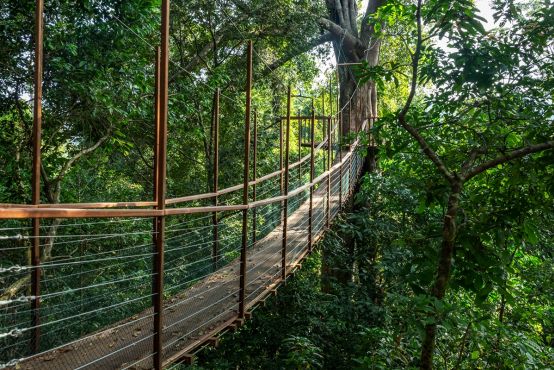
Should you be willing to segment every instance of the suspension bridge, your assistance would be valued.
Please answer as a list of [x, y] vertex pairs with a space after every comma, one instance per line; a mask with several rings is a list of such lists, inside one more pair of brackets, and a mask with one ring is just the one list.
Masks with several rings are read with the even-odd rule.
[[[292, 100], [299, 98], [288, 87], [286, 115], [274, 119], [279, 131], [277, 149], [279, 167], [272, 172], [259, 176], [257, 165], [258, 126], [251, 105], [253, 44], [247, 46], [243, 174], [242, 183], [219, 189], [219, 89], [214, 94], [213, 117], [214, 121], [213, 192], [173, 198], [166, 197], [168, 95], [169, 5], [165, 0], [162, 6], [161, 48], [157, 52], [155, 113], [154, 196], [152, 200], [132, 202], [40, 204], [42, 44], [42, 18], [37, 15], [33, 171], [33, 204], [0, 204], [0, 254], [17, 251], [30, 254], [29, 265], [0, 265], [0, 274], [9, 275], [1, 281], [7, 284], [20, 281], [30, 286], [17, 296], [3, 289], [0, 304], [0, 368], [37, 369], [160, 369], [191, 361], [195, 352], [206, 345], [216, 345], [221, 334], [240, 327], [256, 308], [296, 271], [351, 196], [362, 167], [359, 139], [347, 143], [342, 134], [340, 113], [352, 109], [353, 99], [330, 115], [316, 114], [312, 98], [310, 115], [291, 115]], [[355, 117], [349, 114], [350, 126], [365, 133], [375, 117]], [[60, 246], [72, 253], [41, 261], [45, 248], [54, 249]], [[297, 133], [297, 142], [291, 142], [291, 133]], [[292, 158], [293, 145], [297, 157]], [[43, 11], [39, 4], [37, 14]]]
[[[153, 368], [155, 315], [163, 318], [160, 339], [164, 366], [188, 358], [195, 350], [208, 343], [216, 344], [218, 334], [241, 325], [244, 319], [296, 270], [348, 199], [360, 170], [362, 158], [356, 151], [357, 141], [347, 150], [340, 150], [338, 145], [327, 144], [338, 132], [336, 123], [327, 137], [306, 156], [284, 168], [248, 182], [250, 193], [254, 187], [265, 189], [259, 195], [268, 194], [246, 204], [199, 207], [171, 207], [161, 217], [156, 210], [132, 209], [79, 208], [79, 204], [56, 205], [56, 207], [18, 208], [14, 206], [2, 209], [2, 218], [45, 217], [67, 219], [64, 232], [58, 232], [56, 244], [71, 243], [93, 244], [95, 240], [112, 241], [131, 236], [133, 241], [152, 234], [157, 241], [161, 232], [149, 230], [147, 220], [166, 216], [169, 222], [164, 232], [164, 266], [157, 264], [157, 254], [148, 243], [100, 253], [85, 253], [78, 258], [66, 258], [43, 264], [12, 269], [15, 276], [41, 269], [46, 278], [41, 281], [43, 294], [16, 298], [2, 307], [2, 326], [5, 331], [3, 353], [12, 356], [25, 350], [37, 340], [44, 342], [36, 354], [7, 362], [6, 367], [16, 366], [23, 369], [108, 369]], [[103, 315], [118, 316], [118, 310], [132, 314], [101, 329], [65, 343], [64, 331], [71, 325], [79, 325], [85, 320], [104, 322]], [[129, 262], [150, 265], [151, 271], [128, 275], [109, 273], [110, 280], [86, 285], [87, 276], [99, 270], [108, 273]], [[151, 307], [140, 310], [161, 295], [149, 281], [160, 274], [165, 274], [165, 295], [158, 312]], [[110, 217], [108, 221], [93, 221], [88, 224], [105, 226], [107, 232], [100, 234], [73, 234], [77, 228], [82, 229], [91, 226], [74, 220]], [[105, 297], [119, 289], [138, 289], [136, 297], [122, 301]], [[192, 198], [215, 198], [243, 190], [242, 185], [219, 190], [214, 194], [199, 194]], [[63, 277], [80, 279], [69, 289], [62, 286]], [[166, 204], [178, 206], [192, 200], [166, 199]], [[241, 235], [242, 221], [252, 231], [242, 239]], [[73, 301], [77, 306], [85, 304], [85, 310], [66, 310]], [[179, 221], [179, 215], [194, 214], [186, 221]], [[41, 306], [34, 308], [29, 304], [40, 298]], [[214, 214], [230, 215], [220, 222]], [[323, 168], [323, 160], [330, 166], [317, 173], [316, 168]], [[287, 126], [298, 117], [286, 117]], [[286, 195], [270, 196], [281, 193], [281, 179]], [[90, 268], [103, 264], [111, 264], [107, 267]], [[315, 116], [309, 123], [315, 128]], [[120, 234], [115, 229], [129, 230]], [[48, 275], [58, 276], [49, 280]], [[96, 205], [108, 207], [112, 204]]]

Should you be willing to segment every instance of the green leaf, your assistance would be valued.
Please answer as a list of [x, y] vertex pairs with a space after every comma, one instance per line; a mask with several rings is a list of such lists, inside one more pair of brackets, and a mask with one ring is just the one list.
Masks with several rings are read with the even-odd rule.
[[529, 243], [533, 245], [537, 244], [539, 240], [539, 236], [538, 238], [539, 233], [535, 225], [526, 219], [523, 224], [523, 228], [525, 240]]

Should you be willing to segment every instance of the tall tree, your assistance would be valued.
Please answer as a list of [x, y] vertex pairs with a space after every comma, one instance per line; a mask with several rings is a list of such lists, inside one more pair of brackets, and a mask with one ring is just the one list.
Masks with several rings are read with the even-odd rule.
[[[453, 260], [457, 250], [464, 248], [458, 244], [460, 233], [466, 223], [463, 209], [477, 206], [468, 200], [470, 190], [487, 186], [487, 180], [479, 180], [486, 174], [507, 178], [511, 166], [542, 166], [551, 154], [554, 142], [551, 120], [553, 113], [551, 101], [553, 75], [552, 42], [550, 36], [553, 30], [552, 9], [547, 4], [525, 3], [507, 6], [501, 2], [495, 2], [496, 20], [501, 24], [509, 22], [511, 27], [494, 29], [487, 32], [472, 1], [419, 1], [417, 5], [397, 3], [398, 13], [410, 16], [393, 17], [390, 26], [398, 25], [407, 26], [406, 51], [411, 57], [411, 76], [410, 91], [404, 106], [382, 123], [401, 128], [419, 148], [420, 157], [426, 158], [432, 166], [428, 169], [441, 175], [444, 191], [442, 203], [444, 211], [441, 242], [438, 250], [436, 270], [429, 291], [433, 313], [427, 318], [421, 347], [420, 368], [432, 369], [438, 326], [443, 318], [439, 308], [446, 297], [454, 266]], [[444, 37], [448, 44], [448, 49], [438, 47], [435, 41]], [[480, 294], [486, 296], [490, 290], [488, 285]], [[473, 256], [465, 254], [465, 259], [471, 260]], [[394, 71], [388, 70], [381, 78]], [[525, 238], [518, 241], [525, 244]]]

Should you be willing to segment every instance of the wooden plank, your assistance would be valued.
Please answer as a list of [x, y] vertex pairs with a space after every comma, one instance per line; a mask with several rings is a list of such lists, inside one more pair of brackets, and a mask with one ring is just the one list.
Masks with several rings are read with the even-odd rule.
[[199, 200], [208, 199], [215, 197], [219, 193], [215, 192], [213, 193], [207, 193], [195, 195], [191, 195], [182, 197], [174, 198], [167, 199], [165, 203], [166, 205], [170, 205], [187, 202]]
[[38, 217], [43, 218], [101, 218], [124, 217], [154, 217], [163, 215], [164, 210], [156, 210], [148, 209], [144, 210], [140, 209], [90, 209], [50, 208], [0, 208], [0, 219], [13, 219], [34, 218]]
[[30, 205], [24, 204], [0, 203], [0, 208], [60, 208], [83, 209], [113, 208], [117, 208], [150, 207], [155, 206], [157, 203], [153, 201], [139, 201], [137, 202], [107, 202], [85, 203], [67, 203], [45, 204]]
[[206, 341], [207, 344], [215, 348], [217, 348], [219, 345], [219, 337], [215, 336], [209, 337]]
[[175, 362], [180, 362], [185, 364], [188, 365], [193, 365], [195, 362], [197, 358], [197, 356], [193, 354], [186, 353], [182, 355], [180, 359]]
[[178, 359], [185, 354], [193, 352], [197, 348], [201, 346], [218, 333], [222, 332], [227, 329], [231, 325], [232, 325], [236, 318], [232, 318], [219, 325], [211, 331], [193, 342], [174, 354], [164, 361], [164, 366], [167, 366], [173, 363], [177, 362]]

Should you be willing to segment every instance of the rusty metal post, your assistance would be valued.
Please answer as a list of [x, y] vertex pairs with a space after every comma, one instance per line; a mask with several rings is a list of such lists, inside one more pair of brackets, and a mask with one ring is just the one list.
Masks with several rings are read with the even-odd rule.
[[[303, 121], [302, 118], [297, 119], [298, 125], [298, 161], [300, 162], [302, 157], [301, 153], [302, 143], [303, 126], [302, 128]], [[298, 179], [299, 183], [298, 187], [302, 185], [302, 174], [301, 170], [302, 166], [299, 162], [298, 169]], [[297, 116], [301, 117], [301, 112], [298, 112]]]
[[[162, 0], [161, 9], [161, 46], [160, 69], [159, 116], [159, 135], [158, 139], [159, 145], [158, 153], [157, 196], [157, 210], [165, 210], [165, 206], [167, 143], [168, 107], [168, 80], [169, 58], [169, 32], [170, 0]], [[155, 283], [153, 287], [154, 303], [153, 311], [154, 313], [154, 325], [153, 348], [154, 353], [153, 362], [155, 370], [161, 370], [163, 367], [163, 355], [162, 351], [163, 347], [162, 339], [163, 323], [163, 298], [164, 276], [164, 252], [165, 220], [165, 216], [160, 216], [156, 217], [157, 224], [156, 228], [157, 232], [156, 237], [156, 252], [154, 256], [155, 264]]]
[[[348, 111], [349, 109], [348, 118], [348, 133], [350, 134], [352, 131], [352, 110], [351, 99], [348, 103]], [[349, 148], [351, 143], [349, 141]]]
[[[326, 134], [326, 125], [325, 118], [323, 118], [321, 119], [322, 125], [322, 133], [323, 131], [322, 137], [322, 141], [325, 140]], [[321, 116], [324, 117], [325, 117], [325, 91], [323, 88], [322, 95], [322, 109]], [[323, 156], [323, 168], [326, 168], [326, 158], [327, 157]]]
[[[280, 184], [279, 182], [280, 188], [280, 195], [284, 195], [284, 171], [283, 164], [284, 166], [283, 155], [283, 145], [284, 147], [283, 138], [283, 119], [280, 115], [279, 118], [279, 167], [280, 171], [279, 178]], [[279, 219], [283, 218], [282, 217], [283, 207], [284, 202], [280, 202], [280, 206], [281, 206], [279, 213]]]
[[[159, 131], [160, 127], [159, 123], [160, 105], [159, 99], [160, 95], [160, 65], [161, 51], [160, 46], [156, 47], [155, 61], [155, 65], [154, 98], [154, 145], [153, 168], [153, 199], [157, 204], [158, 198], [158, 193], [157, 189], [158, 181], [158, 166], [159, 144], [160, 133]], [[156, 224], [154, 219], [154, 228]], [[156, 232], [155, 228], [153, 232]]]
[[337, 128], [338, 132], [338, 143], [339, 167], [339, 210], [342, 210], [342, 204], [343, 206], [342, 197], [342, 191], [343, 187], [342, 182], [343, 178], [343, 174], [342, 151], [343, 144], [342, 139], [342, 125], [343, 119], [342, 110], [338, 112], [338, 120], [339, 120]]
[[[33, 157], [32, 180], [32, 205], [40, 205], [41, 165], [41, 145], [42, 123], [42, 90], [43, 68], [43, 14], [44, 4], [43, 0], [37, 0], [35, 11], [35, 28], [34, 83], [33, 131]], [[33, 218], [32, 222], [33, 234], [31, 253], [31, 261], [33, 269], [31, 275], [31, 294], [34, 298], [32, 301], [32, 313], [33, 339], [32, 349], [33, 353], [38, 353], [40, 346], [40, 280], [41, 276], [40, 261], [40, 218]]]
[[[330, 77], [329, 80], [329, 99], [330, 115], [331, 119], [336, 121], [333, 116], [333, 104], [332, 85], [332, 77]], [[333, 160], [333, 152], [331, 155], [331, 164]], [[331, 129], [333, 127], [332, 123], [331, 125]]]
[[[315, 159], [314, 155], [315, 149], [314, 143], [315, 133], [315, 115], [314, 102], [312, 98], [312, 106], [311, 104], [312, 112], [310, 130], [310, 183], [314, 182], [313, 181], [314, 177], [314, 165]], [[313, 200], [314, 186], [315, 185], [311, 184], [309, 188], [309, 215], [308, 246], [310, 253], [312, 249], [313, 239]]]
[[330, 77], [329, 80], [329, 98], [330, 114], [331, 118], [333, 115], [333, 104], [332, 87], [332, 77]]
[[[155, 61], [154, 106], [154, 131], [153, 180], [153, 200], [157, 204], [152, 208], [157, 209], [158, 195], [158, 165], [159, 151], [160, 143], [159, 145], [160, 131], [160, 118], [159, 113], [160, 103], [159, 99], [160, 95], [160, 65], [161, 51], [160, 46], [156, 47]], [[157, 218], [153, 218], [153, 232], [152, 236], [153, 246], [153, 253], [156, 253], [158, 226]], [[152, 273], [152, 288], [153, 290], [156, 283], [156, 275]], [[152, 271], [155, 271], [156, 267], [156, 260], [153, 258], [152, 265]], [[155, 304], [156, 297], [153, 293], [152, 298], [152, 306], [156, 305]]]
[[279, 158], [280, 180], [280, 195], [284, 195], [284, 188], [283, 157], [283, 122], [282, 117], [279, 117]]
[[[258, 111], [254, 110], [253, 125], [253, 157], [252, 170], [253, 174], [252, 176], [253, 180], [257, 180], [257, 112]], [[255, 207], [252, 211], [252, 240], [253, 246], [257, 242], [256, 232], [257, 214], [257, 210]], [[253, 184], [252, 189], [252, 199], [254, 203], [257, 199], [256, 184]]]
[[287, 242], [288, 202], [289, 180], [289, 164], [290, 142], [290, 132], [291, 110], [291, 88], [289, 84], [287, 95], [287, 107], [286, 130], [285, 159], [285, 183], [284, 194], [286, 197], [284, 201], [283, 212], [283, 232], [282, 243], [281, 266], [281, 278], [285, 281], [287, 272], [286, 265]]
[[[213, 145], [214, 149], [213, 156], [213, 192], [217, 194], [213, 196], [213, 205], [218, 206], [218, 197], [217, 195], [219, 184], [219, 124], [220, 102], [220, 90], [218, 87], [214, 93], [213, 110]], [[219, 234], [218, 230], [219, 226], [218, 221], [218, 212], [212, 212], [213, 242], [212, 251], [213, 271], [216, 271], [218, 267], [219, 255]]]
[[332, 144], [332, 132], [331, 117], [327, 117], [327, 133], [328, 131], [327, 140], [328, 140], [327, 145], [327, 155], [328, 159], [327, 164], [327, 171], [329, 172], [327, 178], [327, 204], [326, 225], [328, 229], [330, 225], [331, 210], [330, 208], [331, 188], [331, 172], [330, 174], [331, 166], [331, 160], [332, 154], [331, 156], [332, 150], [331, 152]]
[[[250, 131], [251, 109], [252, 70], [253, 44], [251, 40], [248, 42], [247, 61], [246, 99], [244, 146], [244, 167], [243, 190], [243, 204], [248, 205], [249, 164], [250, 150]], [[248, 209], [243, 209], [242, 230], [242, 242], [240, 264], [240, 277], [239, 300], [239, 318], [244, 318], [245, 310], [245, 297], [246, 275], [247, 252], [248, 236]]]

